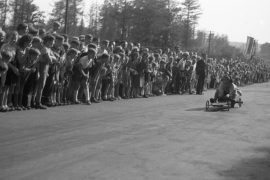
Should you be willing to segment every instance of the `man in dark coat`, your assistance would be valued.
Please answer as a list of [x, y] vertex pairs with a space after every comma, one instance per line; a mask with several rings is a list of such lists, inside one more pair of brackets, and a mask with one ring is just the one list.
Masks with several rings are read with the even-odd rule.
[[198, 77], [198, 81], [196, 90], [196, 94], [202, 95], [204, 85], [205, 77], [206, 63], [205, 65], [206, 58], [206, 54], [202, 54], [202, 58], [199, 59], [197, 63], [196, 69], [196, 73]]

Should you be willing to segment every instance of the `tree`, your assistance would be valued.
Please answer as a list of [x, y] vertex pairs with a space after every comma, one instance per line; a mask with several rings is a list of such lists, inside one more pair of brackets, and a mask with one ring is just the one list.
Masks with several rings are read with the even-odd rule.
[[260, 52], [261, 54], [265, 54], [270, 55], [270, 43], [265, 43], [261, 45], [261, 49]]
[[44, 12], [41, 12], [36, 4], [33, 3], [33, 0], [15, 0], [11, 1], [10, 5], [13, 12], [12, 23], [15, 28], [18, 24], [25, 22], [23, 23], [31, 23], [36, 25], [40, 25], [45, 23], [45, 19]]
[[88, 28], [89, 32], [95, 35], [96, 37], [98, 34], [98, 32], [100, 28], [100, 25], [102, 21], [100, 19], [100, 6], [96, 3], [92, 3], [94, 4], [91, 4], [88, 15], [89, 26]]
[[213, 57], [226, 58], [233, 58], [238, 57], [242, 55], [241, 50], [235, 47], [229, 45], [228, 37], [225, 35], [216, 35], [212, 37], [211, 44], [211, 54]]
[[198, 20], [198, 19], [201, 14], [200, 4], [199, 4], [198, 0], [186, 0], [182, 3], [183, 9], [183, 18], [185, 26], [185, 29], [183, 33], [183, 44], [186, 49], [190, 48], [190, 46], [189, 41], [193, 38], [195, 30], [195, 25], [197, 24]]
[[[68, 18], [67, 25], [69, 30], [69, 34], [76, 35], [77, 35], [79, 20], [82, 17], [83, 13], [82, 7], [83, 5], [83, 0], [69, 0], [68, 14]], [[65, 22], [66, 4], [66, 0], [59, 0], [55, 2], [54, 7], [51, 14], [49, 15], [51, 16], [49, 20], [48, 24], [50, 24], [54, 21], [59, 21], [63, 26]]]
[[105, 0], [100, 13], [100, 21], [101, 25], [100, 34], [102, 38], [107, 39], [115, 40], [116, 39], [127, 39], [128, 37], [128, 31], [130, 22], [130, 18], [132, 15], [132, 1], [122, 0]]
[[176, 1], [164, 0], [134, 0], [134, 6], [132, 19], [131, 34], [132, 40], [139, 41], [148, 46], [162, 47], [175, 45], [179, 43], [177, 41], [179, 38], [178, 34], [181, 29], [182, 24], [181, 22], [182, 18], [180, 14], [181, 9], [178, 7], [178, 3]]
[[9, 7], [8, 0], [0, 0], [0, 13], [1, 11], [0, 18], [0, 26], [4, 28], [5, 28], [6, 24], [7, 15], [9, 10]]
[[197, 36], [195, 40], [193, 41], [193, 45], [195, 48], [202, 49], [206, 48], [207, 44], [207, 38], [208, 34], [206, 32], [202, 31], [197, 31]]
[[81, 18], [80, 27], [79, 25], [78, 32], [80, 34], [84, 34], [85, 30], [85, 27], [83, 18]]

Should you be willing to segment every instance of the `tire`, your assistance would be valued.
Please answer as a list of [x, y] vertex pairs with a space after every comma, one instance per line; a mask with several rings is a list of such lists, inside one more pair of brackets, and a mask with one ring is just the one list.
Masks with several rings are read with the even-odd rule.
[[206, 104], [205, 111], [209, 111], [209, 108], [210, 104], [208, 100], [207, 99]]
[[239, 104], [238, 102], [239, 108], [241, 108], [243, 102], [242, 101], [240, 97], [239, 100]]

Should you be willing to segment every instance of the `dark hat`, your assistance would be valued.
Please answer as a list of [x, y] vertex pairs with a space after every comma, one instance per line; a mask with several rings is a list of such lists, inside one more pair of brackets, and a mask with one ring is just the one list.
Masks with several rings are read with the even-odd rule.
[[35, 26], [34, 28], [33, 25], [30, 25], [29, 28], [29, 34], [34, 35], [32, 36], [37, 36], [39, 32], [37, 28], [36, 30]]
[[89, 43], [91, 44], [88, 44], [88, 48], [90, 48], [97, 49], [97, 45], [93, 43]]
[[76, 39], [73, 39], [73, 41], [72, 39], [70, 43], [73, 44], [80, 45], [80, 41]]
[[34, 48], [30, 48], [28, 52], [30, 56], [31, 55], [36, 55], [36, 56], [40, 55], [40, 51], [38, 49]]
[[43, 38], [43, 42], [46, 43], [49, 41], [51, 41], [55, 40], [55, 37], [49, 34], [47, 35]]

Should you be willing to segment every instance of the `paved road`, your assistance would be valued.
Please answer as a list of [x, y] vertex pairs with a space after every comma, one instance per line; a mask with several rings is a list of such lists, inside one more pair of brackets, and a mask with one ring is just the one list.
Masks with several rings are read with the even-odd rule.
[[243, 89], [245, 103], [243, 107], [234, 109], [229, 112], [204, 112], [204, 103], [214, 92], [209, 90], [204, 96], [193, 95], [158, 97], [147, 99], [141, 99], [113, 102], [106, 102], [89, 106], [80, 105], [52, 108], [46, 111], [39, 110], [0, 114], [0, 180], [7, 180], [270, 180], [270, 83], [253, 85]]

